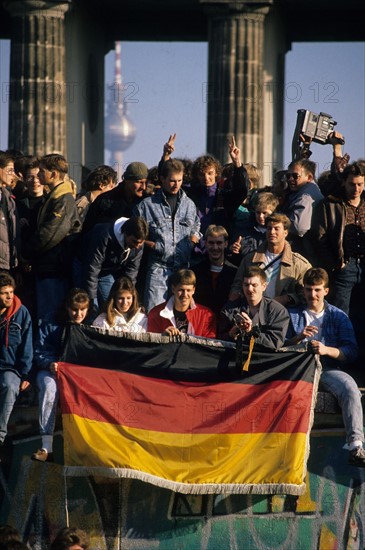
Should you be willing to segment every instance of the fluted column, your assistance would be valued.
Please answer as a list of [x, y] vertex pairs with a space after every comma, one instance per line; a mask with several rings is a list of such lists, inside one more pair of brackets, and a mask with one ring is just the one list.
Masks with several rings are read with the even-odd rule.
[[70, 3], [34, 0], [9, 0], [3, 4], [12, 16], [12, 28], [10, 74], [9, 147], [19, 149], [29, 154], [43, 154], [53, 152], [66, 153], [66, 97], [64, 16], [69, 7]]
[[234, 135], [245, 162], [254, 162], [261, 166], [263, 162], [263, 85], [264, 20], [272, 0], [261, 2], [234, 2], [199, 0], [207, 6], [209, 18], [209, 50], [207, 99], [208, 107], [207, 150], [222, 161], [228, 161], [227, 148], [227, 137]]

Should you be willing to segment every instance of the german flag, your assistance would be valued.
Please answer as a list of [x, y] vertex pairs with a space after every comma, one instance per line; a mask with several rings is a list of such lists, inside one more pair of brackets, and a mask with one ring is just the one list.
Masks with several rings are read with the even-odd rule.
[[225, 342], [187, 336], [172, 340], [158, 335], [111, 335], [94, 328], [71, 325], [59, 368], [59, 383], [64, 433], [64, 450], [66, 473], [70, 475], [99, 475], [135, 478], [182, 493], [217, 493], [302, 494], [305, 489], [306, 464], [309, 451], [309, 437], [319, 373], [313, 354], [293, 352], [274, 352], [255, 348], [248, 372], [237, 373], [235, 345]]

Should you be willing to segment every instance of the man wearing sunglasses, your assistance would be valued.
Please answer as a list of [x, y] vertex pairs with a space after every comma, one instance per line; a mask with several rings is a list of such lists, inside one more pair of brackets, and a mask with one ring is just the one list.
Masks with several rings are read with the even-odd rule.
[[290, 164], [286, 173], [286, 179], [288, 184], [289, 192], [283, 207], [283, 211], [289, 218], [291, 222], [288, 238], [293, 250], [300, 253], [312, 263], [317, 263], [315, 258], [310, 229], [311, 225], [313, 209], [318, 202], [324, 198], [315, 180], [315, 176], [316, 164], [308, 159], [299, 159]]

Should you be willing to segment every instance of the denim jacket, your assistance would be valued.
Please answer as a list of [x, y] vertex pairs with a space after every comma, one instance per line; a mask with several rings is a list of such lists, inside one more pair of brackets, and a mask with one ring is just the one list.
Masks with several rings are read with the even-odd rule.
[[148, 252], [149, 264], [165, 266], [174, 270], [186, 267], [188, 266], [193, 245], [191, 239], [192, 235], [200, 239], [201, 235], [199, 231], [200, 227], [200, 222], [197, 214], [196, 207], [192, 200], [188, 198], [185, 192], [180, 189], [178, 193], [178, 199], [177, 206], [174, 218], [172, 218], [170, 207], [162, 190], [160, 188], [155, 194], [141, 201], [134, 209], [134, 215], [141, 216], [147, 221], [149, 228], [149, 234], [148, 239], [155, 242], [155, 247]]

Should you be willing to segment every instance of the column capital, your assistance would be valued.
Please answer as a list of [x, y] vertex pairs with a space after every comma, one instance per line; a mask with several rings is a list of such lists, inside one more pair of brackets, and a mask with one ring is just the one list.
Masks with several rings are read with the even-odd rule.
[[60, 1], [44, 0], [7, 0], [2, 2], [3, 6], [12, 17], [28, 17], [32, 16], [41, 17], [49, 17], [63, 19], [65, 14], [69, 9], [71, 4], [71, 0]]
[[243, 17], [247, 17], [251, 14], [255, 14], [255, 16], [262, 16], [262, 21], [269, 12], [270, 8], [273, 4], [273, 0], [199, 0], [199, 3], [206, 8], [207, 15], [216, 16], [225, 16], [223, 15], [235, 16], [239, 15]]

